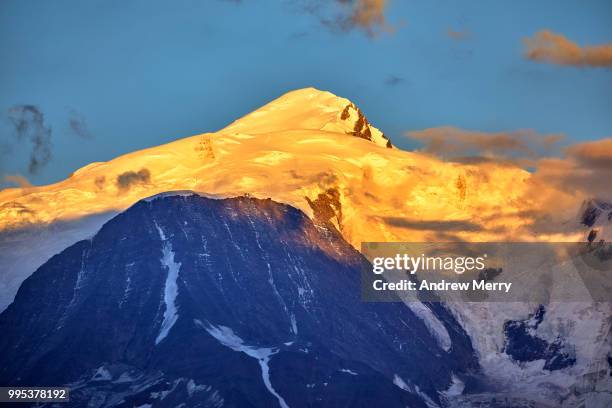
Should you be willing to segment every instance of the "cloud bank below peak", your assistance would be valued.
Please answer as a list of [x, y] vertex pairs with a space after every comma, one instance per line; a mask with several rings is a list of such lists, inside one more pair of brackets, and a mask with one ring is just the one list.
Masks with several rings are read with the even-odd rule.
[[486, 132], [475, 130], [468, 130], [450, 126], [443, 126], [415, 131], [406, 132], [406, 136], [423, 144], [422, 151], [447, 160], [465, 162], [495, 161], [514, 162], [523, 166], [529, 166], [538, 158], [551, 155], [559, 151], [558, 145], [565, 137], [561, 134], [542, 135], [530, 129], [526, 129], [501, 132]]

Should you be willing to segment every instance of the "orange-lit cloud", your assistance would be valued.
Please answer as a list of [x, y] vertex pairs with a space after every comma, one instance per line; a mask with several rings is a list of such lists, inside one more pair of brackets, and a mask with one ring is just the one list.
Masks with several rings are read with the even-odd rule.
[[612, 170], [612, 138], [605, 138], [597, 141], [582, 143], [571, 146], [566, 149], [566, 154], [582, 165], [591, 168], [609, 169]]
[[387, 22], [385, 15], [385, 10], [388, 4], [387, 0], [307, 0], [303, 0], [304, 10], [318, 17], [323, 25], [336, 32], [349, 31], [355, 29], [359, 29], [365, 31], [368, 36], [374, 37], [382, 33], [390, 33], [394, 32], [394, 27]]
[[531, 60], [568, 66], [587, 67], [612, 67], [612, 44], [597, 45], [589, 46], [581, 46], [562, 35], [548, 30], [544, 30], [535, 34], [533, 38], [525, 38], [524, 41], [526, 47], [525, 56]]
[[[559, 238], [561, 234], [571, 234], [578, 231], [575, 221], [582, 203], [593, 198], [611, 202], [612, 192], [609, 187], [612, 176], [612, 138], [576, 144], [561, 149], [559, 145], [563, 135], [540, 135], [531, 130], [490, 133], [460, 129], [453, 127], [441, 127], [408, 132], [407, 136], [423, 143], [423, 151], [449, 161], [470, 165], [474, 169], [480, 169], [489, 175], [495, 168], [501, 178], [504, 173], [513, 174], [513, 169], [502, 170], [505, 164], [534, 168], [526, 177], [512, 188], [521, 193], [513, 203], [519, 211], [508, 213], [507, 208], [502, 208], [487, 215], [474, 216], [470, 221], [479, 221], [489, 231], [510, 231], [518, 225], [526, 226], [533, 236], [546, 236]], [[387, 219], [387, 225], [416, 229], [422, 225]], [[474, 180], [467, 182], [468, 189], [473, 188]], [[469, 226], [458, 225], [466, 231], [470, 231]], [[452, 225], [443, 227], [452, 230]]]
[[456, 31], [451, 28], [450, 27], [447, 31], [447, 36], [455, 40], [464, 40], [470, 37], [470, 33], [467, 31]]
[[612, 138], [606, 138], [600, 140], [572, 145], [564, 149], [564, 158], [548, 158], [539, 160], [535, 176], [539, 179], [560, 189], [571, 191], [581, 194], [588, 198], [600, 198], [608, 200], [612, 199], [612, 192], [610, 188], [610, 181], [612, 177]]
[[498, 132], [490, 133], [478, 131], [460, 129], [455, 127], [447, 126], [407, 132], [407, 136], [424, 144], [423, 151], [447, 159], [471, 163], [494, 160], [529, 161], [536, 159], [544, 155], [548, 155], [555, 151], [557, 145], [563, 138], [561, 134], [540, 135], [532, 130], [521, 130], [506, 132]]
[[13, 175], [6, 175], [4, 176], [4, 180], [5, 182], [13, 184], [21, 188], [27, 188], [32, 187], [32, 185], [27, 178], [21, 175], [17, 174]]
[[393, 29], [387, 24], [384, 13], [386, 5], [386, 0], [357, 0], [353, 9], [350, 20], [353, 24], [366, 30], [371, 35], [375, 34], [377, 30], [389, 31]]

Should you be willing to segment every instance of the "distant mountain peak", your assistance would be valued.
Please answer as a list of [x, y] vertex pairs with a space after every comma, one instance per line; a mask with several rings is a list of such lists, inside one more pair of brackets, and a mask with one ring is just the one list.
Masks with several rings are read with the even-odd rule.
[[338, 96], [330, 92], [310, 87], [289, 92], [234, 122], [220, 132], [225, 133], [271, 133], [295, 130], [314, 130], [345, 134], [368, 140], [383, 147], [392, 148], [390, 140], [377, 128], [372, 125], [361, 110], [350, 100]]

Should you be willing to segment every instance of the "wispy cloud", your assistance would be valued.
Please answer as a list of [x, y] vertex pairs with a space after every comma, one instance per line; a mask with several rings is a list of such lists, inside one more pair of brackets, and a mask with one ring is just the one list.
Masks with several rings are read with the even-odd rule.
[[383, 33], [392, 33], [396, 30], [387, 20], [385, 16], [385, 12], [388, 5], [388, 0], [302, 0], [297, 2], [302, 4], [304, 10], [317, 17], [323, 25], [336, 32], [344, 32], [359, 29], [366, 33], [369, 37], [375, 37]]
[[484, 228], [468, 220], [422, 220], [410, 219], [399, 217], [381, 217], [382, 222], [383, 221], [388, 225], [396, 227], [415, 230], [426, 231], [442, 231], [446, 232], [463, 231], [480, 231]]
[[549, 155], [557, 151], [559, 142], [564, 139], [562, 134], [541, 135], [532, 130], [520, 130], [504, 132], [484, 132], [472, 130], [466, 130], [454, 127], [447, 126], [407, 132], [405, 135], [424, 144], [423, 151], [446, 159], [467, 162], [478, 162], [503, 159], [526, 165], [543, 156]]
[[451, 28], [448, 28], [447, 32], [447, 36], [452, 39], [460, 41], [463, 40], [467, 39], [472, 35], [467, 31], [456, 31]]
[[575, 144], [565, 148], [563, 157], [557, 158], [545, 158], [538, 161], [537, 170], [535, 174], [537, 178], [560, 189], [579, 192], [586, 198], [600, 198], [608, 200], [612, 199], [612, 191], [610, 191], [610, 181], [612, 177], [612, 138], [599, 139], [601, 140]]
[[350, 20], [352, 24], [365, 30], [371, 35], [375, 34], [379, 30], [387, 31], [392, 30], [391, 26], [386, 22], [384, 11], [386, 6], [386, 0], [357, 0], [354, 4], [352, 11], [350, 15]]
[[594, 169], [605, 169], [612, 170], [612, 138], [601, 139], [601, 140], [576, 144], [565, 149], [566, 155], [570, 157], [583, 166]]
[[51, 127], [45, 124], [44, 115], [38, 107], [33, 105], [15, 105], [8, 110], [8, 117], [14, 128], [15, 134], [18, 141], [29, 141], [31, 145], [30, 156], [28, 170], [30, 174], [35, 174], [51, 160], [52, 155], [51, 146], [52, 148], [51, 138], [52, 132]]
[[389, 75], [385, 80], [385, 84], [389, 86], [396, 86], [404, 82], [404, 78], [393, 75]]
[[32, 185], [27, 178], [22, 175], [18, 174], [14, 174], [16, 175], [6, 175], [4, 176], [4, 180], [5, 182], [13, 184], [21, 188], [28, 188], [32, 187]]
[[525, 54], [526, 58], [534, 61], [543, 62], [567, 66], [586, 67], [612, 67], [612, 44], [581, 46], [565, 37], [564, 35], [555, 33], [549, 30], [542, 30], [534, 35], [533, 38], [525, 38], [524, 43], [526, 47]]
[[88, 127], [85, 119], [83, 115], [75, 111], [71, 111], [69, 116], [68, 123], [69, 127], [74, 134], [79, 137], [85, 139], [92, 139], [93, 137]]

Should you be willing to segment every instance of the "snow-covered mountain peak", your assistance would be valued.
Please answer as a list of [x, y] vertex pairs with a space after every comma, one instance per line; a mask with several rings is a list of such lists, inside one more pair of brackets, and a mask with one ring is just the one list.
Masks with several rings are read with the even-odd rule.
[[[423, 152], [387, 148], [381, 132], [371, 125], [354, 103], [331, 93], [307, 88], [286, 94], [219, 131], [177, 139], [169, 143], [129, 153], [106, 162], [93, 163], [75, 171], [68, 179], [49, 185], [0, 190], [0, 265], [8, 265], [4, 272], [8, 283], [0, 286], [0, 310], [10, 302], [22, 280], [51, 256], [72, 243], [91, 236], [106, 220], [140, 200], [164, 192], [186, 190], [217, 197], [251, 196], [272, 199], [299, 208], [319, 224], [332, 225], [356, 248], [363, 242], [401, 241], [416, 242], [438, 239], [475, 241], [534, 240], [532, 227], [538, 218], [527, 215], [543, 207], [548, 215], [549, 202], [556, 192], [545, 186], [538, 186], [538, 201], [534, 201], [532, 175], [522, 169], [493, 163], [461, 164], [446, 162]], [[563, 240], [584, 239], [581, 229], [564, 234]], [[537, 235], [538, 239], [560, 239], [555, 235]], [[578, 206], [567, 203], [573, 214]]]
[[337, 96], [330, 92], [309, 87], [289, 92], [229, 125], [219, 133], [243, 133], [256, 134], [282, 132], [294, 130], [314, 130], [345, 134], [369, 140], [381, 146], [392, 148], [391, 142], [380, 130], [372, 126], [361, 110], [350, 100]]

